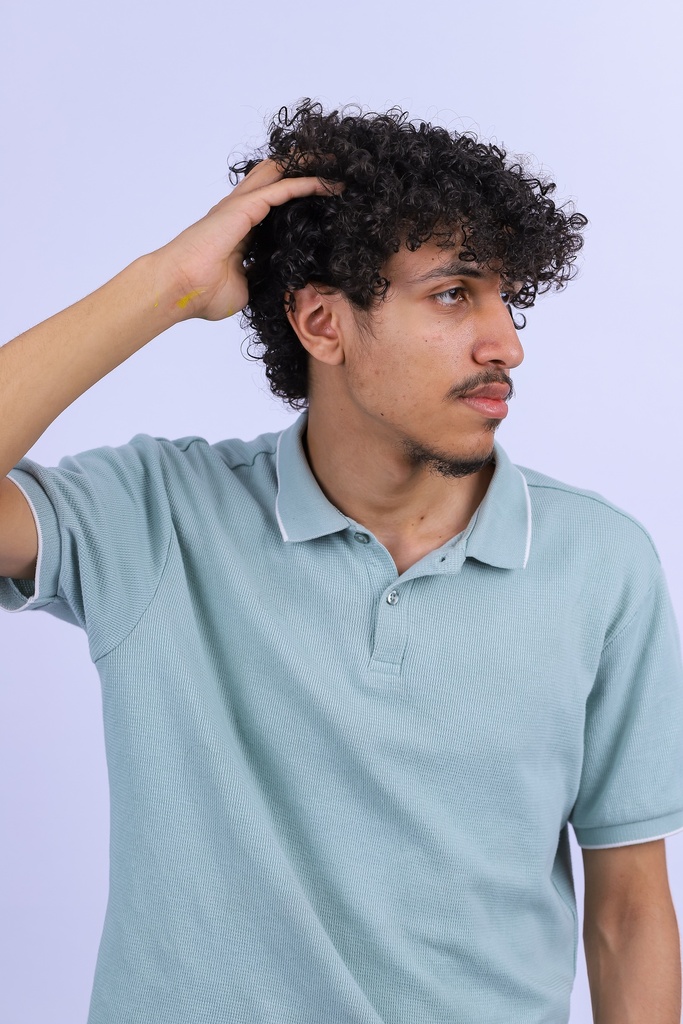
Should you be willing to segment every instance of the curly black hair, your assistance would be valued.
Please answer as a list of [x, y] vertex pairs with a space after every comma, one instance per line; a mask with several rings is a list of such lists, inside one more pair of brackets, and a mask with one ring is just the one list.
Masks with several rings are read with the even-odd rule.
[[456, 133], [430, 123], [410, 121], [407, 113], [396, 107], [382, 114], [347, 108], [325, 113], [321, 104], [306, 98], [291, 112], [283, 106], [268, 127], [269, 142], [256, 154], [230, 166], [230, 180], [235, 183], [266, 156], [276, 160], [286, 176], [314, 175], [346, 186], [340, 193], [296, 199], [273, 209], [252, 232], [245, 260], [250, 299], [243, 312], [243, 326], [250, 329], [273, 393], [297, 410], [308, 406], [308, 355], [286, 317], [294, 292], [313, 280], [340, 290], [359, 310], [368, 310], [385, 296], [390, 283], [380, 272], [388, 258], [404, 245], [412, 252], [431, 239], [444, 248], [460, 245], [459, 259], [486, 266], [493, 264], [505, 282], [519, 286], [510, 296], [510, 306], [522, 309], [532, 306], [538, 293], [562, 289], [575, 275], [574, 261], [584, 242], [580, 232], [589, 222], [568, 203], [558, 207], [551, 198], [556, 184], [529, 173], [519, 161], [508, 161], [505, 149], [479, 141], [472, 133]]

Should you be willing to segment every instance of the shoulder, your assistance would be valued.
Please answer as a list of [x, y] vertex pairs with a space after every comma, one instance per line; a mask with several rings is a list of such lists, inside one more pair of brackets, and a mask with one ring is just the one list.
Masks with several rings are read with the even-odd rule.
[[212, 462], [218, 460], [231, 468], [252, 465], [259, 455], [275, 455], [279, 433], [265, 433], [249, 441], [238, 438], [228, 439], [213, 443], [202, 437], [194, 435], [173, 439], [142, 434], [135, 435], [128, 444], [119, 449], [124, 455], [127, 451], [134, 457], [163, 458], [179, 462]]
[[650, 534], [644, 525], [632, 514], [620, 507], [598, 492], [582, 488], [556, 479], [524, 466], [517, 465], [527, 484], [532, 502], [544, 516], [555, 514], [558, 526], [562, 523], [583, 532], [607, 528], [611, 535], [617, 534], [657, 553]]
[[202, 437], [194, 435], [173, 439], [140, 433], [132, 437], [128, 443], [118, 446], [104, 446], [63, 458], [59, 465], [60, 469], [73, 470], [99, 465], [119, 466], [131, 469], [137, 466], [153, 471], [154, 467], [166, 468], [176, 473], [210, 473], [213, 468], [224, 471], [226, 467], [232, 470], [253, 466], [257, 461], [259, 456], [274, 457], [277, 449], [278, 433], [263, 434], [250, 441], [235, 438], [213, 443]]
[[264, 434], [250, 441], [231, 439], [212, 444], [199, 435], [172, 439], [139, 433], [120, 446], [103, 446], [63, 457], [56, 468], [45, 467], [24, 458], [15, 469], [34, 478], [55, 502], [65, 498], [69, 507], [98, 510], [119, 506], [161, 509], [173, 495], [173, 503], [197, 504], [210, 495], [238, 495], [253, 485], [271, 490], [275, 476], [275, 458], [278, 434]]
[[625, 574], [630, 577], [639, 577], [642, 586], [649, 587], [661, 571], [660, 559], [651, 535], [643, 524], [633, 515], [599, 493], [561, 481], [529, 468], [517, 465], [527, 484], [532, 511], [532, 527], [538, 543], [545, 547], [560, 550], [567, 561], [581, 563], [599, 575], [609, 576]]

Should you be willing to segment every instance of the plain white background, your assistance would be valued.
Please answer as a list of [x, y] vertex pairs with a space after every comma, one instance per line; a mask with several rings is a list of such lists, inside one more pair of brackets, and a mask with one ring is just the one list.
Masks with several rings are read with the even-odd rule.
[[[262, 143], [266, 116], [308, 94], [331, 107], [354, 101], [378, 111], [398, 103], [416, 117], [475, 132], [517, 153], [529, 153], [590, 219], [580, 277], [563, 293], [542, 299], [522, 334], [527, 360], [514, 374], [517, 396], [497, 437], [514, 461], [603, 494], [639, 518], [654, 537], [666, 571], [679, 622], [683, 621], [683, 543], [681, 539], [680, 424], [680, 14], [674, 4], [620, 2], [511, 5], [498, 0], [476, 5], [347, 2], [335, 5], [180, 3], [153, 3], [26, 0], [5, 10], [0, 53], [2, 100], [2, 336], [7, 340], [99, 286], [137, 256], [158, 247], [212, 206], [227, 190], [227, 159]], [[81, 632], [46, 615], [0, 615], [0, 779], [3, 838], [0, 847], [0, 995], [7, 1024], [78, 1024], [85, 1021], [107, 892], [108, 802], [98, 679]], [[260, 366], [243, 358], [243, 334], [235, 318], [218, 324], [189, 322], [158, 338], [70, 407], [31, 450], [31, 457], [52, 466], [64, 455], [105, 444], [122, 444], [139, 431], [164, 436], [247, 437], [288, 425], [294, 415], [269, 394]], [[670, 878], [680, 921], [683, 908], [683, 833], [667, 840]], [[588, 1024], [592, 1019], [582, 948], [572, 1003], [572, 1024]], [[583, 899], [581, 854], [571, 835], [579, 910]]]

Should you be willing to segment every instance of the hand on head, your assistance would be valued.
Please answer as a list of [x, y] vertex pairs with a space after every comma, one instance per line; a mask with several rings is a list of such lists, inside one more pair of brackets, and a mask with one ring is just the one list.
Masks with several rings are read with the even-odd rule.
[[341, 183], [327, 182], [317, 177], [300, 176], [284, 177], [282, 168], [271, 158], [258, 163], [230, 193], [210, 210], [205, 217], [184, 231], [158, 252], [165, 256], [182, 286], [178, 304], [188, 317], [199, 317], [210, 320], [218, 320], [232, 315], [244, 308], [248, 301], [248, 288], [244, 262], [250, 231], [266, 217], [272, 207], [283, 205], [291, 200], [313, 195], [331, 195], [339, 193], [344, 187]]

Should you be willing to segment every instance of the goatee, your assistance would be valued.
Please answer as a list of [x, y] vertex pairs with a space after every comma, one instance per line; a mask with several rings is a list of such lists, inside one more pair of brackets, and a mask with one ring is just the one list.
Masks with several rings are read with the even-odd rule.
[[[465, 457], [461, 456], [457, 457], [433, 448], [428, 448], [414, 441], [406, 440], [403, 446], [405, 454], [413, 466], [424, 466], [431, 472], [446, 477], [464, 477], [478, 473], [487, 466], [495, 462], [495, 456], [493, 448], [485, 455]], [[494, 431], [501, 421], [494, 419], [487, 421], [487, 429]]]

